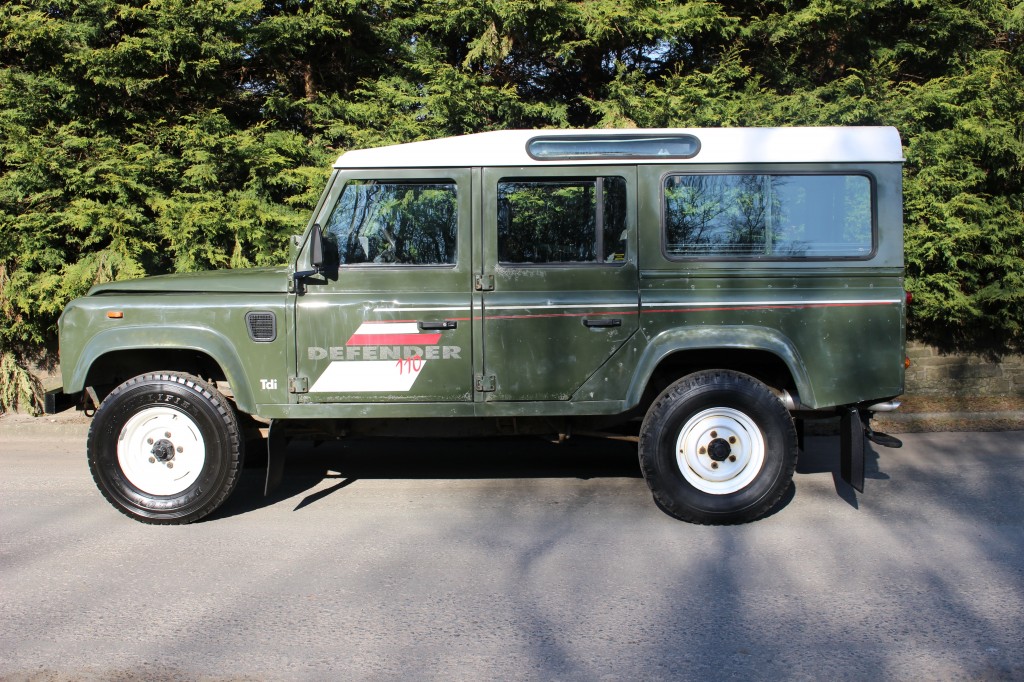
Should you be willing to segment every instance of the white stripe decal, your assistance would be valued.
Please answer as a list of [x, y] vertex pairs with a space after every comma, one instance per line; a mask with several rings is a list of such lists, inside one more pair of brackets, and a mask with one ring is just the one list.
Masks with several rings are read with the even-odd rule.
[[331, 363], [310, 389], [310, 393], [355, 393], [378, 392], [408, 392], [412, 387], [419, 373], [427, 362], [417, 359], [413, 361], [336, 361]]

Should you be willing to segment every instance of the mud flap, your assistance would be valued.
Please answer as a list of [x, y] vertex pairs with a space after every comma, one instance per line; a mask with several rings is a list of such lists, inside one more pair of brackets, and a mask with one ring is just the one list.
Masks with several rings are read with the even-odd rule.
[[269, 496], [280, 484], [283, 477], [287, 445], [289, 440], [286, 435], [284, 425], [274, 425], [279, 423], [272, 419], [267, 433], [267, 470], [264, 496]]
[[863, 492], [865, 477], [865, 438], [864, 425], [859, 410], [853, 407], [842, 409], [840, 424], [840, 472], [842, 479], [859, 492]]

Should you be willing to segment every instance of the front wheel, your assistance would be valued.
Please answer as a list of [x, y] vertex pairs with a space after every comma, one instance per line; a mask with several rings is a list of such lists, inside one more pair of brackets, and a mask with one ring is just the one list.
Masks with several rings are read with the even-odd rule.
[[779, 400], [765, 385], [748, 375], [726, 370], [697, 372], [672, 384], [654, 401], [641, 427], [639, 452], [642, 471], [655, 499], [664, 510], [681, 520], [707, 524], [745, 523], [761, 517], [777, 503], [791, 482], [797, 458], [797, 438], [792, 418]]
[[243, 455], [238, 425], [233, 409], [213, 386], [192, 375], [167, 372], [139, 376], [125, 382], [111, 392], [96, 411], [88, 438], [88, 461], [94, 480], [107, 500], [126, 515], [147, 523], [188, 523], [205, 517], [222, 504], [237, 484]]

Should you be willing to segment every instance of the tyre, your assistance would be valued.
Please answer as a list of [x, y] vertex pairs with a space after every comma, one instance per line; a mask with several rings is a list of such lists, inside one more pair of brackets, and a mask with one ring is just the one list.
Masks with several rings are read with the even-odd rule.
[[162, 372], [135, 377], [120, 385], [106, 397], [96, 412], [89, 432], [87, 450], [90, 469], [97, 486], [110, 503], [128, 516], [147, 523], [180, 524], [199, 520], [217, 509], [236, 487], [242, 466], [243, 448], [235, 411], [212, 385], [194, 376], [171, 372]]
[[644, 419], [640, 432], [639, 455], [643, 474], [656, 502], [668, 513], [684, 521], [706, 524], [727, 524], [753, 521], [771, 510], [791, 483], [797, 459], [797, 437], [792, 418], [781, 402], [765, 385], [748, 375], [726, 370], [711, 370], [686, 376], [668, 387], [653, 403]]

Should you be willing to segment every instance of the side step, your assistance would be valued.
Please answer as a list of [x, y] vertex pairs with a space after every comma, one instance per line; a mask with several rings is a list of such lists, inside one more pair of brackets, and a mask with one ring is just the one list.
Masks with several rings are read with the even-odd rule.
[[880, 432], [874, 431], [867, 425], [865, 425], [865, 436], [872, 442], [880, 446], [895, 449], [900, 448], [904, 445], [901, 440], [891, 435]]

